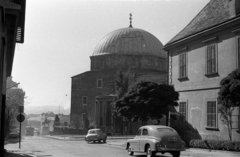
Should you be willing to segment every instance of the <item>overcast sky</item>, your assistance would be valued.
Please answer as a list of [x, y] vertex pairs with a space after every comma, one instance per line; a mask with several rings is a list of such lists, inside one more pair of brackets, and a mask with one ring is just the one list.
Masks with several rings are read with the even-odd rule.
[[44, 106], [40, 108], [45, 111], [53, 111], [45, 106], [54, 106], [56, 113], [61, 105], [61, 110], [69, 108], [71, 99], [71, 77], [90, 70], [90, 58], [95, 47], [102, 38], [109, 33], [117, 29], [129, 26], [129, 14], [132, 13], [132, 24], [134, 28], [139, 28], [149, 32], [157, 37], [164, 45], [187, 25], [203, 8], [210, 0], [158, 0], [152, 1], [148, 0], [142, 1], [138, 0], [130, 1], [119, 1], [61, 0], [27, 0], [26, 8], [25, 31], [25, 40], [24, 44], [17, 44], [15, 52], [12, 75], [15, 82], [20, 82], [20, 86], [26, 93], [27, 98], [25, 106], [25, 110], [27, 114], [41, 112], [34, 106]]

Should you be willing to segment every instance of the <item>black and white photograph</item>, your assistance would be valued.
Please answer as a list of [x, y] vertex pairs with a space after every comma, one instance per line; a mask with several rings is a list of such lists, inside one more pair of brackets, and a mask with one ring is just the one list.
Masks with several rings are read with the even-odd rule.
[[154, 157], [240, 157], [240, 0], [0, 0], [0, 123], [0, 157], [7, 157]]

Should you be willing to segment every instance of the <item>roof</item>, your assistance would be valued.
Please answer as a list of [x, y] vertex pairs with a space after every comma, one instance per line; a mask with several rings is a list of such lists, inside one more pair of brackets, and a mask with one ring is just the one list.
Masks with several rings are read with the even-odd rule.
[[142, 126], [141, 128], [145, 127], [154, 129], [161, 128], [171, 128], [172, 130], [172, 128], [167, 126], [161, 125], [144, 125], [146, 126]]
[[95, 128], [97, 129], [91, 129], [87, 131], [97, 131], [102, 129], [98, 128]]
[[222, 23], [230, 19], [235, 17], [238, 13], [239, 8], [239, 4], [238, 0], [230, 0], [232, 1], [226, 0], [211, 0], [195, 17], [187, 26], [174, 37], [166, 44], [167, 47], [167, 45], [184, 38], [200, 32], [207, 29]]
[[96, 56], [110, 54], [116, 54], [125, 55], [129, 54], [134, 55], [143, 55], [141, 54], [150, 55], [155, 55], [166, 58], [167, 57], [167, 53], [163, 50], [163, 46], [162, 44], [155, 36], [148, 32], [144, 30], [136, 28], [128, 27], [126, 28], [122, 28], [114, 31], [108, 34], [99, 42], [94, 51], [92, 56]]

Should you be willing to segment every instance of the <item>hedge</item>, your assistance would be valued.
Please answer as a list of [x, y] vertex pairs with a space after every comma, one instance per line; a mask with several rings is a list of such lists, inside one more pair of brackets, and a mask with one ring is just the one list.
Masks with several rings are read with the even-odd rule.
[[218, 140], [203, 140], [198, 139], [194, 140], [190, 140], [189, 145], [190, 147], [195, 148], [201, 148], [206, 149], [219, 150], [236, 151], [240, 151], [240, 142], [234, 141]]
[[82, 135], [86, 134], [86, 131], [82, 129], [77, 129], [66, 127], [54, 127], [54, 131], [53, 134], [78, 134]]

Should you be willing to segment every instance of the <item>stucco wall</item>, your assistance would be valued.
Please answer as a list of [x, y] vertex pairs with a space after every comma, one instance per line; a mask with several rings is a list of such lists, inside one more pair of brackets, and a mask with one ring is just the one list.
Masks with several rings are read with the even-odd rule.
[[[220, 119], [220, 114], [218, 114], [217, 125], [218, 130], [211, 130], [207, 129], [207, 118], [206, 114], [207, 110], [207, 106], [206, 105], [208, 100], [217, 100], [217, 94], [219, 90], [217, 89], [213, 89], [211, 90], [192, 91], [190, 92], [180, 92], [180, 96], [179, 101], [180, 103], [182, 101], [187, 102], [187, 114], [188, 112], [187, 120], [190, 125], [192, 125], [193, 128], [198, 130], [199, 136], [200, 134], [203, 139], [229, 139], [227, 128], [227, 126], [223, 124], [221, 120]], [[238, 134], [237, 131], [239, 129], [235, 129], [238, 127], [237, 120], [237, 116], [233, 117], [234, 122], [233, 125], [233, 134], [235, 138], [233, 139], [238, 140], [240, 140], [239, 132]], [[233, 115], [237, 115], [238, 113], [238, 108], [236, 108], [233, 114]]]
[[[207, 104], [207, 100], [217, 100], [220, 84], [219, 86], [220, 81], [230, 73], [237, 68], [237, 35], [231, 32], [236, 28], [227, 27], [228, 29], [213, 33], [213, 32], [205, 36], [198, 38], [187, 43], [181, 44], [169, 50], [170, 58], [170, 77], [171, 75], [170, 83], [174, 85], [176, 90], [180, 95], [179, 101], [183, 101], [187, 102], [188, 106], [187, 111], [188, 116], [187, 117], [188, 122], [192, 127], [196, 129], [203, 139], [229, 139], [226, 125], [222, 123], [218, 113], [218, 117], [217, 126], [218, 130], [212, 130], [206, 129], [207, 119], [206, 110]], [[206, 66], [206, 45], [203, 41], [214, 37], [217, 39], [211, 42], [213, 43], [217, 43], [217, 48], [218, 52], [217, 59], [218, 66], [217, 75], [211, 76], [206, 76], [205, 70]], [[179, 80], [179, 57], [178, 50], [187, 47], [187, 80]], [[233, 117], [234, 121], [233, 138], [235, 140], [240, 140], [240, 135], [237, 131], [238, 126], [238, 121], [237, 116]], [[238, 115], [239, 113], [238, 108], [236, 108], [233, 115]]]
[[176, 49], [170, 53], [172, 53], [172, 84], [176, 85], [175, 86], [175, 89], [180, 91], [183, 90], [195, 89], [199, 88], [203, 88], [218, 87], [220, 82], [222, 78], [226, 76], [235, 69], [237, 68], [237, 58], [236, 45], [235, 41], [234, 34], [231, 33], [227, 34], [217, 35], [218, 39], [216, 40], [218, 52], [218, 76], [213, 77], [209, 77], [205, 76], [206, 60], [206, 56], [205, 52], [206, 50], [206, 46], [201, 40], [197, 42], [192, 43], [188, 45], [184, 45], [188, 47], [187, 54], [187, 74], [188, 80], [186, 81], [180, 81], [178, 80], [179, 76], [179, 58], [177, 49]]

